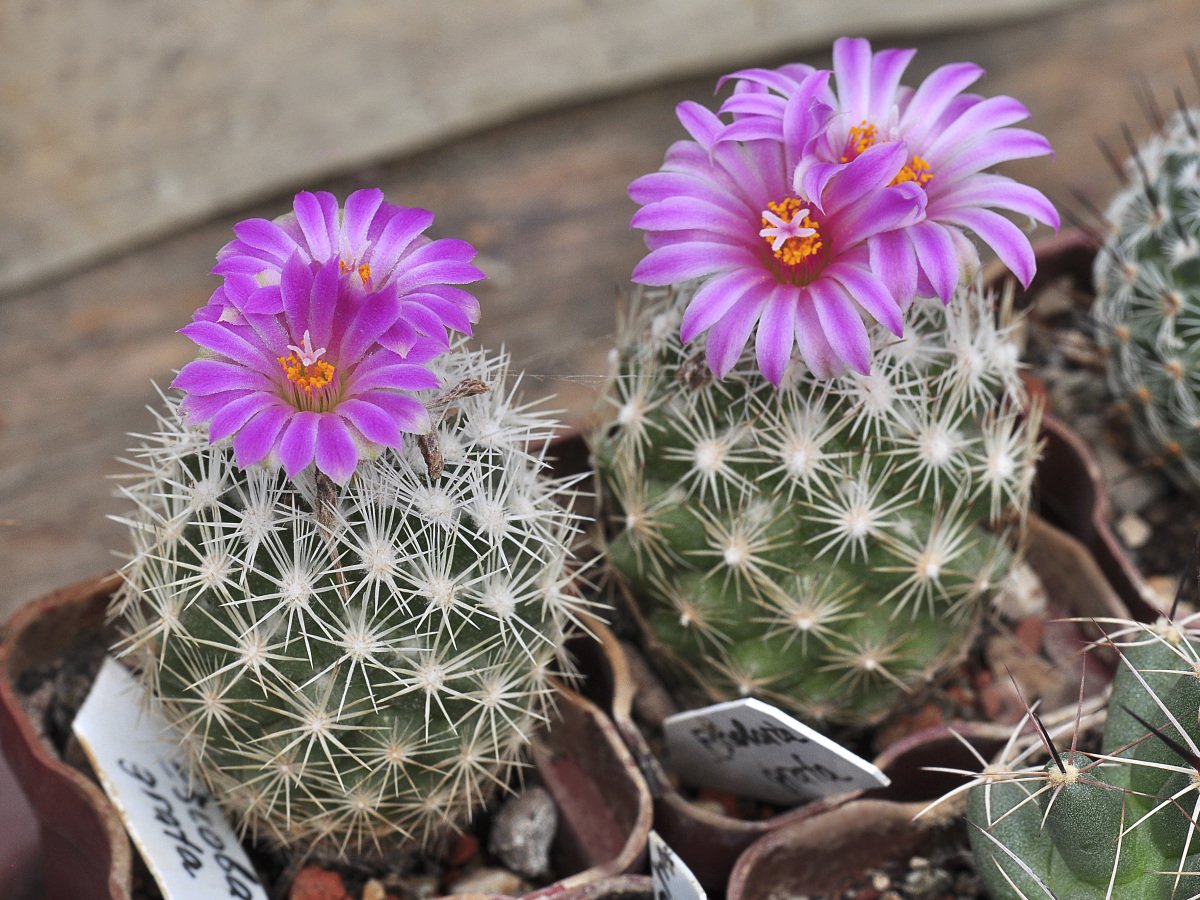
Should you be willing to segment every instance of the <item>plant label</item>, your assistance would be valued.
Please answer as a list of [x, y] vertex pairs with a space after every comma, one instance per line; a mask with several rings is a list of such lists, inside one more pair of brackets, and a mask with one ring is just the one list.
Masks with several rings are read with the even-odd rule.
[[780, 710], [753, 697], [718, 704], [673, 715], [664, 720], [663, 730], [673, 770], [686, 782], [784, 806], [793, 806], [805, 800], [889, 785], [890, 781], [878, 768]]
[[180, 748], [181, 738], [146, 701], [143, 689], [124, 667], [107, 657], [87, 698], [74, 720], [73, 731], [110, 799], [119, 812], [131, 838], [167, 900], [186, 900], [199, 897], [267, 900], [267, 895], [240, 843], [214, 799], [187, 777]]
[[655, 900], [706, 900], [706, 893], [694, 875], [676, 854], [655, 831], [651, 830], [649, 834], [649, 853]]

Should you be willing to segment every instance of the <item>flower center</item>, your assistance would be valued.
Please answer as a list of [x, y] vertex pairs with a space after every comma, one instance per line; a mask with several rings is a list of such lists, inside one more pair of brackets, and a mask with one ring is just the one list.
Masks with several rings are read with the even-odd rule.
[[[360, 278], [364, 287], [368, 287], [371, 277], [371, 268], [369, 263], [365, 262], [354, 268]], [[339, 268], [340, 274], [345, 274], [352, 269], [354, 263], [348, 263], [344, 260], [339, 260]]]
[[810, 208], [797, 198], [790, 197], [778, 202], [768, 202], [768, 209], [762, 212], [762, 228], [759, 233], [770, 245], [774, 256], [787, 266], [796, 266], [818, 253], [824, 246], [817, 223], [809, 216]]
[[[843, 153], [839, 159], [843, 163], [850, 162], [878, 142], [878, 133], [875, 125], [864, 120], [859, 125], [850, 127]], [[915, 182], [923, 187], [934, 177], [927, 161], [915, 153], [911, 158], [900, 170], [889, 184], [893, 185], [909, 182]]]
[[312, 409], [324, 399], [325, 389], [333, 380], [335, 368], [332, 364], [319, 358], [326, 352], [326, 348], [313, 349], [310, 332], [306, 329], [300, 346], [287, 345], [291, 352], [287, 357], [277, 356], [289, 382], [295, 385], [294, 395], [301, 409]]

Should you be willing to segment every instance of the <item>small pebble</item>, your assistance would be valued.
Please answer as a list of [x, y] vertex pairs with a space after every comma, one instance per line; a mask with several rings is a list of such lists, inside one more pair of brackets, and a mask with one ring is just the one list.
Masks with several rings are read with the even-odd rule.
[[891, 887], [891, 878], [885, 873], [881, 872], [873, 873], [872, 880], [872, 887], [877, 891], [884, 891]]
[[557, 826], [558, 815], [553, 799], [547, 790], [539, 786], [532, 786], [506, 801], [492, 820], [488, 844], [489, 850], [509, 869], [531, 879], [537, 879], [550, 874], [550, 852]]
[[361, 897], [361, 900], [386, 900], [387, 896], [386, 890], [382, 882], [377, 879], [368, 879], [364, 885]]
[[1134, 550], [1139, 549], [1147, 543], [1152, 535], [1152, 530], [1148, 523], [1135, 513], [1129, 512], [1119, 517], [1114, 525], [1119, 536], [1128, 548]]
[[992, 606], [997, 612], [1010, 619], [1021, 620], [1044, 614], [1048, 600], [1041, 580], [1034, 569], [1026, 562], [1022, 561], [1012, 568], [1000, 583], [992, 601]]
[[449, 892], [450, 895], [473, 894], [495, 894], [511, 896], [518, 896], [530, 891], [530, 886], [514, 873], [498, 868], [481, 868], [466, 875], [453, 884]]
[[1154, 575], [1146, 578], [1146, 583], [1151, 595], [1150, 599], [1163, 609], [1170, 609], [1174, 601], [1178, 586], [1178, 579], [1172, 576], [1162, 575]]
[[352, 900], [340, 875], [336, 872], [314, 865], [304, 866], [297, 875], [292, 884], [288, 896], [290, 900]]

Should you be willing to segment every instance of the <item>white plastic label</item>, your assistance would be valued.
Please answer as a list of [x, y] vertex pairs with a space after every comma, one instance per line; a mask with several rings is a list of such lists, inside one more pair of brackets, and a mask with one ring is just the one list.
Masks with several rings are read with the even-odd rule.
[[73, 730], [105, 790], [122, 817], [132, 839], [167, 900], [193, 900], [197, 898], [237, 898], [241, 900], [268, 900], [249, 859], [215, 801], [187, 778], [181, 759], [178, 738], [162, 718], [144, 705], [142, 688], [125, 668], [106, 657], [88, 697], [74, 720]]
[[706, 894], [696, 877], [671, 848], [670, 848], [653, 829], [649, 834], [649, 850], [651, 874], [653, 879], [655, 900], [706, 900]]
[[663, 721], [664, 734], [673, 769], [686, 783], [720, 789], [742, 796], [791, 807], [805, 800], [891, 784], [889, 778], [874, 766], [777, 708], [751, 697], [676, 714]]

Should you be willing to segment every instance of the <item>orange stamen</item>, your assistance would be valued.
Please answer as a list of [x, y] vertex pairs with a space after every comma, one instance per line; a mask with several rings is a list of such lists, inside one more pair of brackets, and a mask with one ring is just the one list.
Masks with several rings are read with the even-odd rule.
[[293, 383], [309, 397], [316, 391], [323, 389], [332, 382], [335, 370], [333, 365], [323, 360], [317, 360], [307, 365], [293, 352], [287, 357], [277, 357], [289, 381]]
[[[849, 130], [845, 151], [840, 158], [841, 163], [850, 162], [878, 142], [878, 133], [875, 125], [864, 120], [857, 126], [852, 126]], [[910, 161], [902, 167], [890, 184], [895, 185], [912, 181], [924, 187], [934, 176], [927, 161], [915, 153]]]
[[[369, 263], [365, 262], [358, 266], [355, 270], [361, 280], [364, 287], [368, 286], [371, 278], [371, 268]], [[345, 274], [351, 270], [351, 265], [344, 260], [339, 260], [339, 270], [340, 274]]]

